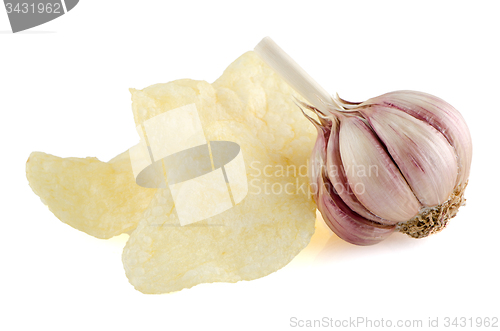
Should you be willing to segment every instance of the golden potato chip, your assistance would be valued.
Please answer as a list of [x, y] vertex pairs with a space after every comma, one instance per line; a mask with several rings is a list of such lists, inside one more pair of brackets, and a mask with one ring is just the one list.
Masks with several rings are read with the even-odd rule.
[[158, 189], [153, 200], [144, 213], [137, 228], [131, 235], [124, 249], [122, 258], [127, 276], [136, 289], [144, 293], [164, 293], [188, 288], [200, 283], [215, 282], [233, 282], [258, 278], [269, 274], [283, 267], [308, 244], [314, 231], [315, 217], [315, 205], [308, 193], [306, 164], [314, 144], [316, 133], [293, 102], [291, 95], [299, 96], [253, 52], [248, 52], [231, 64], [214, 84], [186, 79], [152, 86], [140, 91], [132, 89], [133, 108], [136, 125], [142, 125], [145, 121], [170, 110], [194, 103], [198, 111], [206, 139], [210, 141], [231, 141], [240, 145], [244, 160], [249, 188], [247, 196], [232, 208], [204, 220], [184, 226], [180, 225], [170, 189]]
[[243, 155], [249, 189], [247, 196], [235, 206], [217, 215], [189, 225], [181, 227], [169, 189], [145, 189], [135, 183], [128, 151], [105, 163], [93, 158], [61, 158], [38, 152], [33, 152], [27, 163], [27, 176], [33, 190], [58, 218], [77, 229], [100, 238], [108, 238], [124, 232], [130, 232], [139, 224], [124, 249], [123, 260], [127, 276], [136, 288], [145, 293], [163, 293], [190, 287], [203, 282], [232, 282], [262, 277], [284, 266], [307, 245], [314, 231], [315, 207], [307, 191], [306, 163], [315, 140], [315, 132], [291, 100], [291, 95], [299, 96], [252, 52], [248, 52], [231, 64], [222, 76], [213, 84], [185, 79], [165, 84], [157, 84], [140, 91], [132, 90], [134, 118], [137, 124], [173, 109], [194, 103], [198, 111], [206, 139], [210, 141], [230, 141], [239, 144]]
[[109, 238], [132, 230], [136, 227], [140, 217], [154, 195], [156, 189], [148, 189], [138, 186], [132, 173], [128, 150], [106, 163], [92, 157], [84, 158], [62, 158], [40, 152], [32, 152], [26, 164], [26, 172], [29, 183], [32, 189], [58, 218], [65, 223], [77, 229], [99, 238]]

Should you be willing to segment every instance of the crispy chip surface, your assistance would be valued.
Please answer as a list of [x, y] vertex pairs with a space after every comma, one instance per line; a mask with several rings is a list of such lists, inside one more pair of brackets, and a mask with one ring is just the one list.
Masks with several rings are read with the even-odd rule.
[[144, 213], [137, 228], [131, 235], [124, 249], [122, 258], [127, 276], [136, 289], [144, 293], [165, 293], [188, 288], [200, 283], [215, 282], [233, 282], [258, 278], [269, 274], [283, 267], [308, 244], [314, 231], [315, 215], [315, 205], [308, 193], [306, 163], [314, 144], [316, 132], [292, 100], [291, 95], [298, 95], [252, 52], [247, 52], [229, 66], [221, 77], [214, 83], [184, 79], [164, 84], [157, 84], [140, 91], [131, 88], [134, 116], [137, 125], [161, 113], [192, 103], [196, 104], [207, 140], [224, 140], [236, 142], [240, 145], [245, 162], [249, 191], [245, 199], [234, 207], [216, 216], [185, 226], [180, 226], [169, 189], [158, 189], [151, 203]]
[[116, 235], [133, 230], [136, 226], [143, 212], [150, 202], [156, 190], [143, 188], [137, 185], [133, 177], [128, 150], [107, 162], [102, 162], [95, 158], [63, 158], [40, 152], [32, 152], [26, 164], [26, 173], [31, 188], [60, 220], [77, 229], [99, 238], [110, 238]]

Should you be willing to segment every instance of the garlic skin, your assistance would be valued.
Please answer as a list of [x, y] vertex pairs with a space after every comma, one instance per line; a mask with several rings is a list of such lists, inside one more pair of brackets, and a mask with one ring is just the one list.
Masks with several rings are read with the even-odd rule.
[[465, 121], [458, 111], [441, 99], [425, 93], [412, 91], [399, 91], [388, 93], [361, 103], [349, 102], [338, 97], [334, 98], [269, 37], [265, 37], [257, 45], [254, 50], [274, 71], [312, 105], [296, 100], [297, 106], [311, 110], [319, 117], [319, 122], [302, 112], [316, 127], [318, 136], [312, 156], [309, 172], [311, 190], [325, 221], [338, 236], [349, 242], [359, 245], [369, 245], [379, 242], [396, 230], [415, 238], [421, 238], [442, 230], [465, 202], [463, 194], [469, 176], [472, 154], [471, 137]]
[[325, 221], [340, 238], [357, 245], [371, 245], [383, 240], [394, 231], [399, 231], [415, 238], [421, 238], [442, 230], [465, 202], [463, 194], [469, 176], [472, 156], [472, 146], [470, 134], [464, 119], [457, 110], [443, 100], [425, 93], [412, 91], [396, 91], [359, 103], [348, 102], [338, 97], [331, 103], [325, 103], [322, 111], [298, 100], [299, 107], [314, 111], [320, 119], [320, 123], [303, 113], [317, 128], [318, 136], [311, 160], [310, 180], [314, 198]]

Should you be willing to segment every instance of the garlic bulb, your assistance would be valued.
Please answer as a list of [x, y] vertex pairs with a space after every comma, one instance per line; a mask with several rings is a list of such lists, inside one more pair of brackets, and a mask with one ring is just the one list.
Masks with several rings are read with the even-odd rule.
[[[312, 105], [296, 100], [303, 113], [316, 127], [318, 136], [311, 158], [309, 173], [311, 186], [317, 206], [327, 224], [339, 237], [353, 244], [366, 245], [378, 243], [395, 231], [403, 232], [414, 238], [421, 238], [442, 230], [465, 202], [463, 195], [470, 172], [472, 149], [471, 137], [465, 121], [458, 111], [441, 99], [425, 93], [410, 91], [399, 91], [388, 93], [361, 103], [352, 103], [337, 97], [333, 98], [267, 36], [256, 46], [255, 51]], [[318, 117], [318, 121], [307, 115], [303, 108], [311, 109]]]
[[310, 180], [318, 207], [329, 227], [340, 237], [349, 242], [360, 245], [374, 244], [384, 239], [396, 229], [418, 239], [442, 230], [464, 202], [463, 194], [469, 174], [472, 154], [471, 138], [466, 124], [459, 112], [441, 99], [425, 93], [410, 91], [396, 91], [356, 104], [337, 98], [335, 104], [326, 105], [329, 114], [323, 114], [315, 107], [299, 102], [303, 106], [317, 113], [322, 121], [318, 122], [306, 115], [317, 128], [318, 137], [311, 161]]

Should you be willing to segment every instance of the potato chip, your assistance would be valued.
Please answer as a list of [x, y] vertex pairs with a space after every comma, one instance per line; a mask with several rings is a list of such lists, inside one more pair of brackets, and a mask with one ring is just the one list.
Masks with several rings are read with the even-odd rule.
[[122, 258], [127, 276], [136, 289], [144, 293], [165, 293], [188, 288], [200, 283], [217, 282], [233, 282], [263, 277], [283, 267], [308, 244], [314, 231], [315, 217], [315, 205], [308, 191], [307, 170], [306, 166], [316, 138], [315, 129], [309, 124], [293, 101], [291, 95], [301, 98], [253, 52], [247, 52], [229, 66], [221, 77], [214, 83], [184, 79], [164, 84], [157, 84], [140, 91], [132, 89], [133, 108], [136, 125], [165, 112], [192, 103], [196, 105], [206, 138], [211, 141], [232, 141], [240, 145], [246, 168], [249, 192], [243, 201], [220, 214], [192, 224], [181, 227], [169, 189], [158, 189], [153, 200], [144, 213], [137, 228], [131, 235], [124, 249]]
[[233, 282], [258, 278], [278, 270], [286, 264], [307, 245], [314, 231], [315, 207], [307, 188], [306, 163], [315, 141], [316, 133], [292, 102], [291, 95], [301, 98], [252, 52], [248, 52], [232, 63], [214, 84], [186, 79], [151, 86], [141, 91], [132, 89], [134, 119], [137, 125], [169, 110], [194, 103], [198, 111], [206, 139], [210, 141], [229, 141], [239, 144], [244, 158], [249, 189], [247, 196], [240, 203], [221, 214], [181, 227], [169, 189], [149, 189], [138, 186], [133, 175], [128, 151], [106, 163], [93, 158], [62, 158], [38, 152], [32, 153], [26, 165], [27, 176], [32, 189], [58, 218], [73, 227], [99, 238], [108, 238], [125, 232], [132, 233], [123, 253], [123, 263], [130, 282], [143, 293], [166, 293], [208, 282]]
[[131, 231], [136, 227], [141, 215], [150, 202], [156, 190], [143, 188], [137, 185], [133, 177], [128, 150], [106, 163], [92, 157], [84, 158], [62, 158], [40, 152], [32, 152], [26, 164], [26, 172], [29, 183], [32, 189], [58, 218], [65, 223], [77, 229], [99, 238], [109, 238], [122, 233]]

